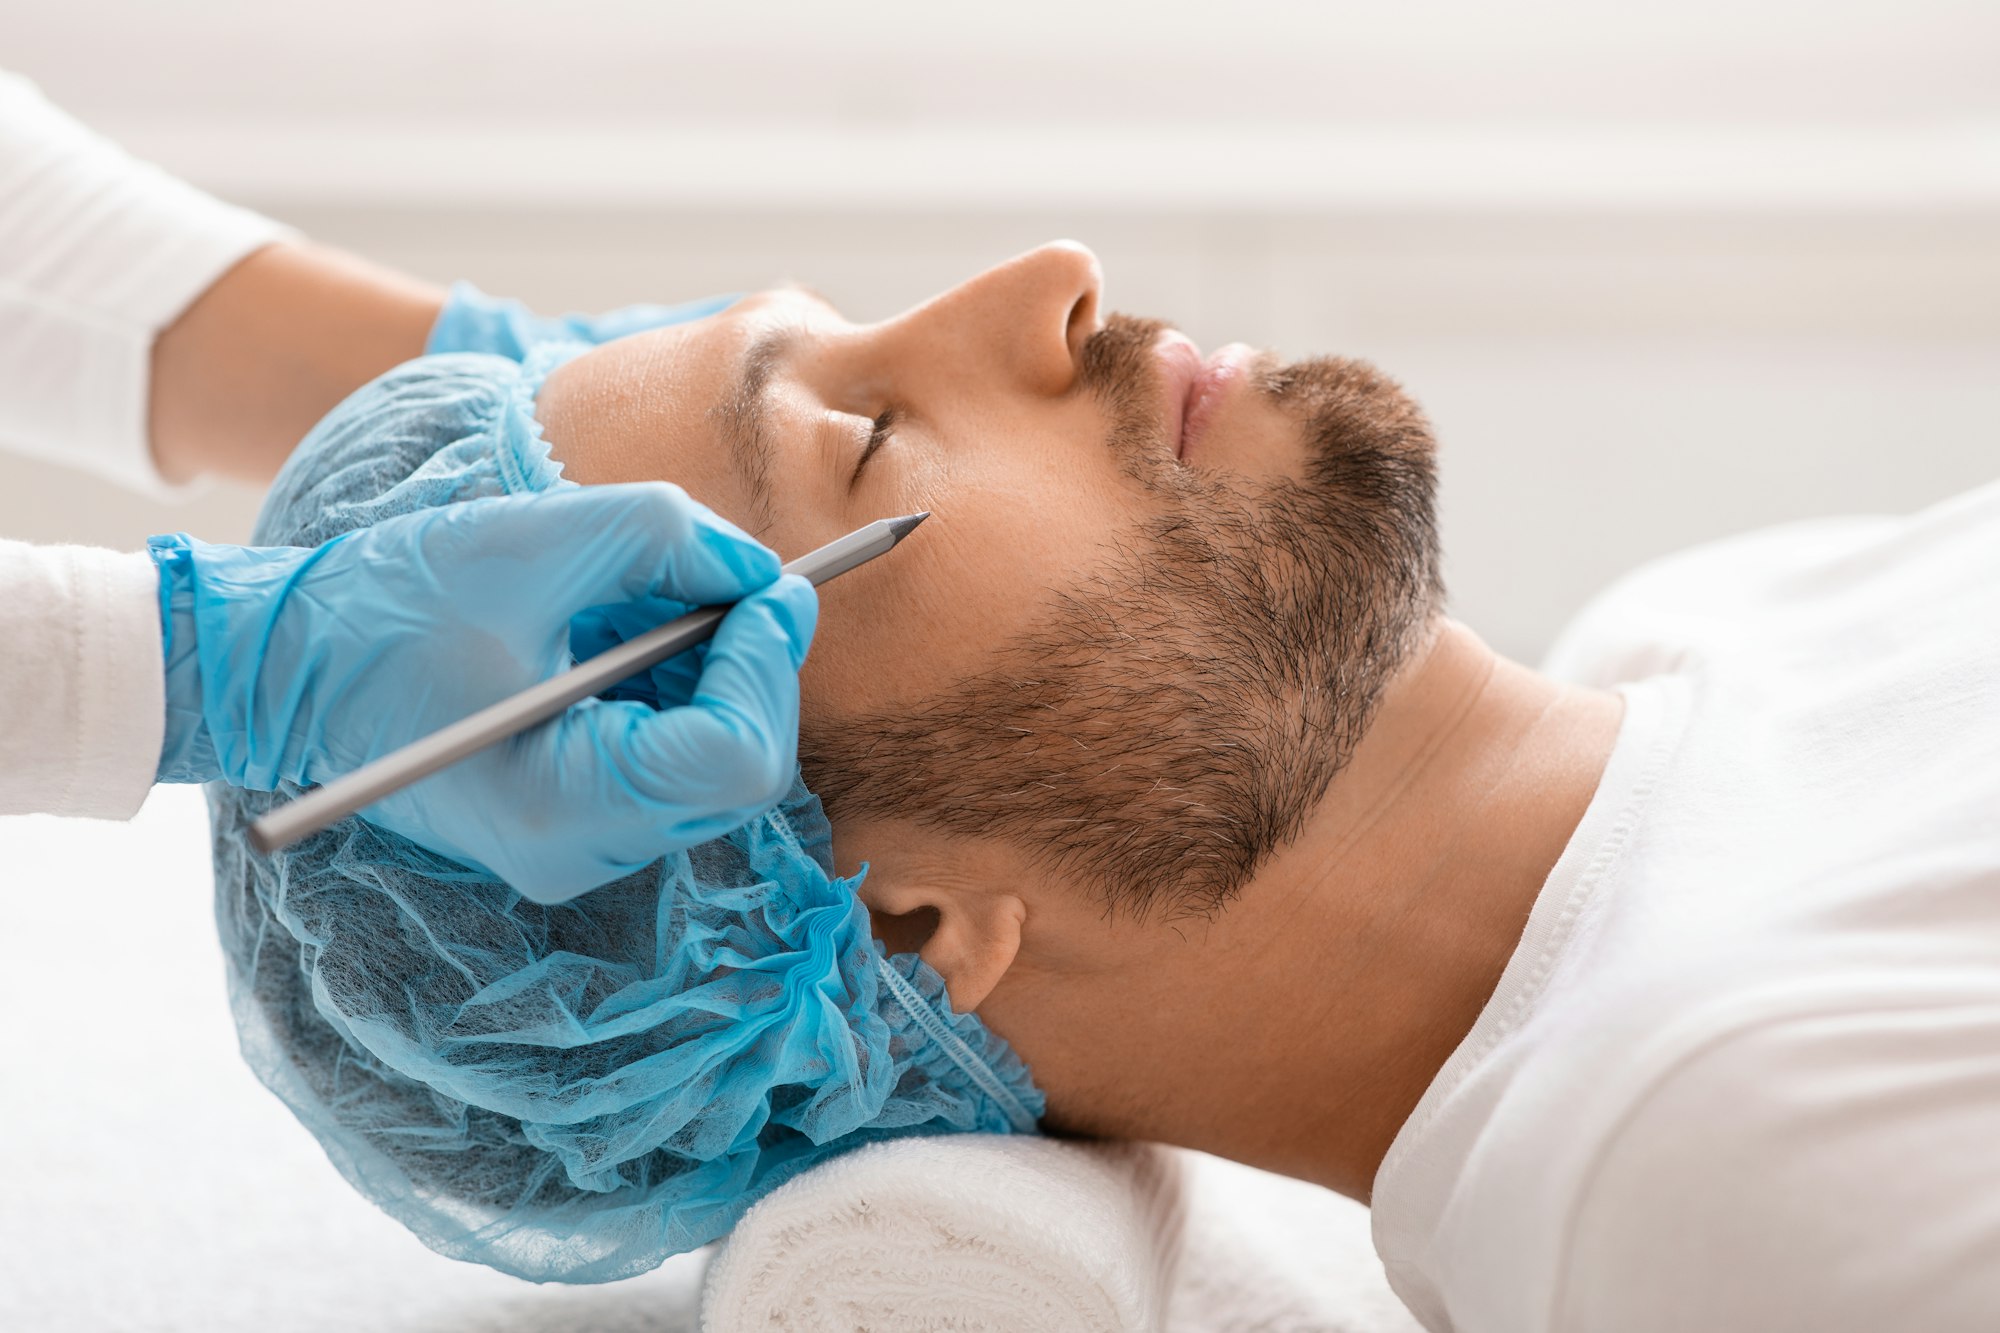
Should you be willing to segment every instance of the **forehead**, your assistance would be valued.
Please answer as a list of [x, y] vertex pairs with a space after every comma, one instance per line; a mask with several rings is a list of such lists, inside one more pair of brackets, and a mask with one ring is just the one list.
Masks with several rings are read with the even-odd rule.
[[668, 479], [790, 558], [838, 534], [830, 526], [837, 517], [801, 500], [794, 437], [802, 426], [790, 378], [816, 345], [851, 328], [819, 295], [788, 285], [746, 297], [714, 315], [625, 337], [594, 349], [553, 373], [537, 395], [537, 414], [568, 478], [586, 484]]

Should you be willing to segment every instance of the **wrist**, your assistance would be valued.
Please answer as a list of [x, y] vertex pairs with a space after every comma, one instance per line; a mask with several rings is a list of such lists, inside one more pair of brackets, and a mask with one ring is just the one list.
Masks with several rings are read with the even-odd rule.
[[147, 549], [157, 569], [165, 687], [165, 727], [155, 781], [182, 783], [205, 782], [222, 776], [204, 711], [203, 684], [196, 635], [192, 540], [181, 534], [151, 537]]
[[175, 482], [213, 473], [267, 484], [315, 422], [355, 389], [423, 351], [425, 334], [437, 317], [444, 295], [429, 285], [326, 248], [288, 239], [259, 249], [228, 270], [157, 335], [149, 354], [147, 424], [155, 464], [163, 476]]
[[[161, 573], [169, 744], [163, 745], [162, 781], [202, 781], [219, 778], [232, 786], [269, 791], [283, 782], [306, 783], [316, 755], [302, 714], [313, 702], [311, 653], [301, 652], [300, 628], [287, 613], [294, 593], [311, 580], [302, 570], [330, 548], [246, 547], [205, 543], [178, 533], [148, 542]], [[268, 658], [285, 664], [274, 680], [264, 678]]]

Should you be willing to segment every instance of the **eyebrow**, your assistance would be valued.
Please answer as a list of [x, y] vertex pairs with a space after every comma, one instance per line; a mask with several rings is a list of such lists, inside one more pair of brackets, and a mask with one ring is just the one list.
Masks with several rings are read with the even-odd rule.
[[784, 325], [765, 331], [748, 344], [739, 362], [734, 389], [720, 409], [721, 425], [739, 476], [750, 495], [763, 527], [769, 528], [774, 518], [771, 502], [773, 455], [768, 429], [770, 390], [773, 377], [802, 332], [796, 325]]

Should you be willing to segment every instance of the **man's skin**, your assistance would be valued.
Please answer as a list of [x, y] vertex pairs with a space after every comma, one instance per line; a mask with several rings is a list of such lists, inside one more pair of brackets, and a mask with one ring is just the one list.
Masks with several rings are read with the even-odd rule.
[[[1560, 684], [1499, 656], [1459, 623], [1441, 616], [1384, 691], [1370, 729], [1304, 826], [1212, 920], [1107, 913], [1086, 886], [1032, 864], [1026, 849], [873, 817], [835, 818], [835, 854], [842, 874], [870, 864], [862, 893], [892, 949], [915, 948], [946, 979], [956, 1008], [976, 1011], [1023, 1056], [1048, 1096], [1051, 1129], [1179, 1144], [1316, 1182], [1365, 1201], [1391, 1140], [1495, 987], [1537, 895], [1598, 785], [1623, 716], [1618, 695]], [[1133, 530], [1158, 502], [1107, 451], [1105, 405], [1078, 387], [1078, 350], [1100, 323], [1101, 271], [1088, 250], [1064, 243], [1019, 256], [883, 324], [857, 326], [802, 289], [768, 291], [707, 319], [623, 339], [568, 362], [543, 385], [537, 413], [565, 474], [584, 485], [666, 477], [791, 557], [873, 518], [929, 508], [934, 518], [895, 554], [828, 586], [804, 682], [806, 712], [839, 719], [911, 704], [971, 673], [1107, 556], [1107, 539]], [[1293, 421], [1238, 382], [1187, 441], [1182, 466], [1265, 478], [1301, 472], [1305, 450]], [[741, 448], [743, 354], [764, 335], [785, 328], [795, 336], [770, 366], [762, 469]], [[1152, 392], [1176, 442], [1181, 408], [1169, 334]], [[894, 433], [854, 475], [875, 419], [891, 406]]]

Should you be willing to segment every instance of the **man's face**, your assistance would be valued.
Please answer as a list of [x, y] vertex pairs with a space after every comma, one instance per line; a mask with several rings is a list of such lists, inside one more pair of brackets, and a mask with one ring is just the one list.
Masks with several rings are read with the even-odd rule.
[[[668, 478], [790, 559], [876, 518], [929, 510], [934, 517], [897, 552], [828, 586], [806, 683], [819, 705], [843, 716], [911, 703], [986, 666], [995, 647], [1046, 607], [1051, 591], [1072, 586], [1147, 519], [1167, 511], [1203, 475], [1296, 473], [1301, 459], [1296, 428], [1259, 395], [1222, 389], [1207, 429], [1208, 447], [1186, 462], [1177, 457], [1182, 409], [1201, 359], [1187, 339], [1163, 334], [1140, 377], [1091, 393], [1079, 382], [1083, 348], [1103, 326], [1098, 261], [1081, 247], [1056, 244], [1014, 259], [882, 324], [853, 325], [819, 297], [795, 286], [757, 294], [710, 318], [625, 339], [558, 371], [542, 392], [539, 411], [568, 476], [585, 484]], [[621, 410], [607, 436], [602, 414], [578, 431], [583, 396], [616, 398]], [[1143, 440], [1113, 438], [1122, 411], [1154, 427]], [[870, 452], [867, 442], [885, 411], [888, 440]], [[762, 383], [761, 413], [744, 397]]]
[[586, 484], [668, 478], [790, 558], [876, 518], [928, 510], [933, 517], [895, 552], [825, 587], [820, 627], [804, 675], [804, 763], [840, 829], [844, 810], [911, 818], [942, 833], [1014, 835], [1078, 878], [1143, 909], [1134, 878], [1189, 876], [1203, 907], [1217, 906], [1330, 782], [1400, 646], [1437, 603], [1429, 432], [1395, 386], [1354, 362], [1320, 361], [1287, 366], [1235, 344], [1207, 358], [1166, 325], [1100, 314], [1100, 268], [1088, 250], [1060, 243], [1019, 256], [884, 323], [857, 326], [802, 288], [763, 292], [707, 319], [624, 339], [579, 358], [549, 377], [537, 409], [567, 476]]

